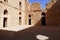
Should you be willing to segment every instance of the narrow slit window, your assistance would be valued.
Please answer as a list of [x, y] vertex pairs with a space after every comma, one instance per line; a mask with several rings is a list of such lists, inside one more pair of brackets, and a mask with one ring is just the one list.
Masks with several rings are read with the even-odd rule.
[[22, 5], [22, 3], [20, 1], [19, 4], [20, 8]]
[[3, 21], [3, 27], [7, 27], [7, 18], [4, 18]]
[[31, 19], [29, 19], [29, 25], [31, 25]]
[[19, 25], [21, 25], [21, 17], [19, 17]]
[[31, 15], [29, 15], [29, 25], [31, 25]]

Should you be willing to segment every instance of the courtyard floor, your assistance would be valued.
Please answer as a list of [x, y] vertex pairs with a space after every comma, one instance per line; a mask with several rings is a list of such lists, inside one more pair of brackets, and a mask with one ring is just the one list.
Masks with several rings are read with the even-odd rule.
[[60, 40], [60, 27], [54, 26], [35, 26], [28, 28], [24, 30], [18, 31], [19, 32], [12, 31], [0, 30], [0, 40], [38, 40], [36, 37], [36, 35], [41, 35], [48, 36], [50, 38], [47, 40]]

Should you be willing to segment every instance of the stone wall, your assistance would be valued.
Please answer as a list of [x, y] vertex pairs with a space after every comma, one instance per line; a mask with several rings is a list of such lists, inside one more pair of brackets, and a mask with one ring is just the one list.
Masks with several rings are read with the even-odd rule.
[[41, 19], [41, 15], [42, 11], [41, 6], [39, 3], [32, 3], [30, 6], [30, 8], [32, 16], [32, 23], [35, 24]]
[[46, 17], [46, 21], [48, 22], [46, 22], [48, 26], [60, 26], [60, 0], [56, 0], [58, 1], [48, 10], [47, 9]]

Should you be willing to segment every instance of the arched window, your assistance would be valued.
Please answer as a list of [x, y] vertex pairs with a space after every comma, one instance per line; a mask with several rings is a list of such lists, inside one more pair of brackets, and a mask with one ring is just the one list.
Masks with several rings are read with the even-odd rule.
[[0, 1], [1, 4], [3, 2], [1, 1]]
[[4, 13], [4, 15], [8, 13], [8, 12], [5, 8]]
[[19, 12], [19, 15], [21, 15], [21, 12]]
[[22, 5], [22, 3], [20, 1], [19, 4], [20, 8]]
[[4, 2], [8, 2], [8, 0], [4, 0]]
[[22, 2], [19, 2], [19, 8], [21, 11], [22, 6]]
[[29, 18], [31, 18], [31, 15], [29, 15]]

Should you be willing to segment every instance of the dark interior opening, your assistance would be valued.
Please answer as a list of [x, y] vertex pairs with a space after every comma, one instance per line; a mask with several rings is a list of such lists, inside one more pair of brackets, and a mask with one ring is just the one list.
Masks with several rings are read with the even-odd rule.
[[19, 25], [21, 25], [21, 17], [19, 17]]
[[19, 2], [19, 6], [23, 6], [21, 4], [23, 3]]
[[4, 2], [8, 2], [8, 0], [4, 0]]
[[41, 21], [41, 25], [44, 25], [45, 27], [46, 23], [46, 19], [45, 14], [43, 11], [41, 15], [42, 15]]
[[29, 19], [29, 25], [31, 25], [31, 19]]
[[4, 18], [3, 21], [3, 27], [7, 27], [7, 18]]
[[8, 11], [5, 9], [4, 11], [4, 15], [7, 14]]
[[43, 17], [41, 19], [41, 25], [46, 25], [46, 19], [47, 18]]
[[45, 17], [45, 13], [43, 11], [41, 15], [44, 15]]
[[29, 15], [29, 18], [31, 18], [31, 15]]

